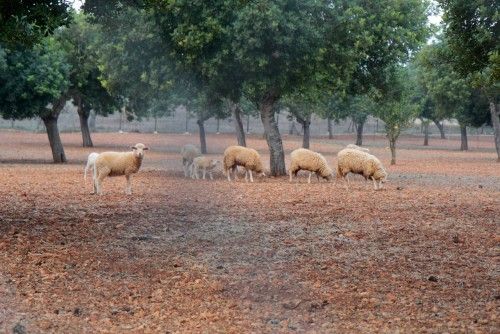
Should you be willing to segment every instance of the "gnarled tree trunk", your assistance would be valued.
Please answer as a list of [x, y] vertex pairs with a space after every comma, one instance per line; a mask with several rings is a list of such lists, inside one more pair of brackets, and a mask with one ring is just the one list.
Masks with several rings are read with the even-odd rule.
[[444, 125], [438, 121], [437, 120], [433, 120], [433, 121], [438, 129], [439, 129], [440, 133], [441, 139], [446, 139], [444, 129]]
[[298, 122], [302, 125], [303, 133], [303, 146], [301, 147], [308, 149], [310, 148], [310, 129], [311, 119], [311, 115], [309, 114], [306, 119], [299, 117], [297, 117]]
[[59, 115], [64, 106], [66, 102], [66, 97], [62, 97], [53, 104], [51, 112], [41, 117], [45, 125], [48, 137], [52, 152], [53, 158], [54, 163], [63, 163], [67, 162], [63, 146], [61, 141], [57, 123]]
[[396, 163], [396, 139], [394, 138], [390, 138], [389, 141], [391, 153], [391, 165], [395, 165]]
[[353, 120], [353, 126], [355, 127], [357, 136], [356, 139], [356, 145], [360, 146], [362, 145], [363, 133], [364, 125], [366, 121], [367, 120], [365, 120], [358, 122], [357, 122]]
[[500, 162], [500, 107], [494, 100], [490, 100], [489, 104], [491, 117], [492, 124], [494, 131], [494, 137], [497, 154], [497, 162]]
[[206, 120], [202, 119], [198, 119], [197, 122], [199, 129], [200, 143], [201, 153], [203, 154], [207, 154], [206, 135], [205, 133], [204, 122]]
[[77, 103], [77, 110], [79, 117], [82, 136], [82, 143], [83, 147], [93, 147], [93, 143], [91, 138], [90, 131], [88, 123], [89, 117], [90, 112], [85, 111], [82, 104], [82, 100], [81, 96], [76, 96], [75, 99]]
[[241, 117], [241, 109], [238, 103], [233, 103], [235, 102], [230, 101], [230, 105], [232, 113], [234, 119], [236, 136], [237, 136], [238, 145], [247, 147], [246, 146], [246, 141], [245, 134]]
[[468, 149], [468, 143], [467, 134], [467, 130], [465, 125], [460, 125], [461, 141], [461, 148], [459, 148], [463, 151], [467, 151]]
[[424, 121], [423, 123], [424, 129], [424, 146], [428, 146], [429, 144], [429, 123], [428, 121]]
[[274, 104], [278, 99], [278, 95], [271, 91], [266, 94], [259, 104], [261, 118], [265, 131], [266, 139], [270, 152], [270, 171], [271, 175], [276, 176], [286, 175], [286, 172], [283, 146], [277, 123], [274, 116]]
[[332, 118], [330, 117], [329, 116], [327, 120], [328, 124], [328, 133], [329, 139], [333, 139], [333, 129]]

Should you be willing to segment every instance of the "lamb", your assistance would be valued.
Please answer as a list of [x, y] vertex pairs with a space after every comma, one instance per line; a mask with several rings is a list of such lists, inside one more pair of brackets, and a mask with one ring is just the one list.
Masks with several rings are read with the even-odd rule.
[[90, 153], [88, 157], [86, 166], [84, 170], [84, 178], [85, 182], [87, 178], [87, 172], [91, 167], [93, 170], [95, 161], [99, 154], [100, 153], [93, 152], [91, 153]]
[[139, 143], [132, 147], [133, 152], [102, 152], [97, 158], [94, 164], [94, 193], [101, 195], [102, 193], [101, 185], [104, 178], [108, 176], [112, 177], [115, 176], [125, 176], [127, 181], [126, 194], [131, 195], [131, 178], [132, 174], [137, 173], [141, 166], [144, 155], [144, 151], [149, 149], [144, 144]]
[[361, 147], [357, 145], [353, 144], [348, 144], [346, 147], [346, 148], [355, 149], [366, 152], [370, 152], [371, 151], [367, 148]]
[[213, 180], [212, 172], [216, 167], [216, 166], [220, 164], [219, 160], [209, 158], [205, 156], [200, 156], [193, 159], [193, 163], [191, 165], [191, 177], [194, 178], [199, 179], [199, 175], [198, 172], [201, 168], [203, 174], [202, 178], [205, 179], [206, 173], [208, 171], [210, 179]]
[[263, 170], [263, 166], [260, 155], [257, 151], [253, 149], [240, 146], [230, 146], [224, 151], [223, 166], [223, 170], [225, 175], [227, 175], [228, 181], [231, 181], [230, 170], [232, 170], [234, 175], [235, 180], [237, 180], [236, 170], [237, 166], [241, 166], [245, 168], [245, 181], [249, 182], [248, 181], [248, 174], [251, 182], [253, 182], [252, 170], [254, 171], [262, 176], [266, 176]]
[[329, 181], [333, 180], [333, 173], [332, 169], [328, 165], [326, 159], [320, 154], [316, 152], [303, 148], [299, 148], [291, 152], [291, 160], [289, 169], [290, 179], [291, 183], [293, 175], [297, 176], [298, 171], [303, 170], [309, 171], [308, 183], [312, 182], [311, 181], [311, 177], [312, 173], [316, 173], [318, 180], [320, 176]]
[[181, 148], [181, 152], [184, 175], [185, 177], [189, 177], [189, 172], [194, 158], [200, 156], [201, 154], [200, 150], [195, 145], [189, 144], [187, 144]]
[[364, 176], [365, 180], [372, 179], [374, 184], [374, 189], [377, 190], [382, 188], [382, 184], [387, 180], [387, 173], [379, 159], [368, 153], [355, 149], [346, 148], [340, 151], [337, 156], [338, 157], [337, 174], [337, 179], [342, 178], [346, 179], [347, 175], [347, 181], [346, 188], [348, 188], [349, 182], [348, 173], [360, 174]]

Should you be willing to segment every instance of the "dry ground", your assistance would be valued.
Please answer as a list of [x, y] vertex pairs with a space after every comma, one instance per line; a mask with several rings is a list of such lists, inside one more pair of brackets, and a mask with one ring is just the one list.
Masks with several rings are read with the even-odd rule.
[[[79, 134], [63, 134], [69, 164], [51, 165], [46, 135], [3, 131], [0, 138], [0, 333], [157, 333], [178, 332], [267, 333], [316, 332], [321, 333], [414, 332], [499, 332], [499, 282], [500, 164], [496, 163], [491, 138], [473, 138], [472, 152], [459, 152], [457, 140], [432, 140], [430, 148], [421, 147], [421, 138], [403, 138], [396, 166], [388, 166], [389, 154], [383, 137], [366, 138], [367, 145], [387, 165], [390, 176], [386, 189], [378, 192], [358, 177], [348, 192], [340, 183], [307, 183], [304, 176], [290, 185], [286, 178], [257, 179], [254, 184], [227, 182], [220, 174], [216, 181], [183, 179], [178, 153], [181, 144], [198, 142], [195, 135], [94, 134], [95, 149], [81, 149]], [[88, 152], [115, 149], [124, 150], [138, 141], [150, 146], [141, 172], [133, 179], [133, 196], [124, 195], [125, 178], [106, 179], [102, 197], [90, 195], [91, 185], [83, 182], [83, 165]], [[335, 152], [353, 139], [347, 135], [332, 140], [314, 138], [312, 148], [323, 153], [334, 167]], [[211, 154], [220, 157], [224, 148], [235, 140], [229, 135], [211, 135], [208, 139]], [[249, 139], [249, 146], [257, 148], [268, 162], [266, 143], [256, 136]], [[284, 137], [286, 153], [300, 145], [300, 137]]]

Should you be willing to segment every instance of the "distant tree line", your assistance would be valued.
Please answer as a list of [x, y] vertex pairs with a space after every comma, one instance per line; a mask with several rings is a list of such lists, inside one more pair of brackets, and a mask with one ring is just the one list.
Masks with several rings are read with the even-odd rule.
[[[238, 144], [247, 145], [242, 117], [260, 116], [269, 148], [271, 175], [285, 175], [284, 152], [276, 118], [279, 111], [284, 110], [303, 128], [303, 147], [309, 147], [311, 118], [314, 113], [326, 120], [331, 137], [333, 123], [350, 118], [356, 131], [356, 144], [362, 145], [365, 122], [370, 115], [383, 120], [392, 155], [392, 163], [396, 163], [396, 144], [401, 132], [418, 118], [422, 121], [427, 145], [429, 123], [433, 122], [442, 130], [441, 122], [446, 119], [457, 119], [461, 127], [462, 149], [467, 150], [467, 126], [492, 125], [500, 161], [500, 133], [498, 99], [498, 10], [493, 0], [439, 1], [444, 13], [444, 24], [433, 44], [425, 44], [434, 29], [427, 24], [427, 17], [433, 9], [428, 0], [332, 1], [304, 0], [246, 1], [188, 1], [86, 0], [82, 12], [74, 12], [66, 1], [41, 0], [29, 5], [13, 2], [0, 5], [0, 113], [6, 119], [41, 118], [46, 127], [55, 162], [66, 162], [57, 126], [57, 119], [66, 102], [71, 100], [79, 114], [83, 146], [93, 146], [88, 124], [91, 111], [104, 116], [119, 110], [129, 118], [160, 117], [170, 114], [178, 105], [183, 105], [198, 124], [202, 153], [207, 151], [204, 123], [211, 118], [222, 119], [233, 117]], [[465, 18], [469, 25], [459, 24]]]

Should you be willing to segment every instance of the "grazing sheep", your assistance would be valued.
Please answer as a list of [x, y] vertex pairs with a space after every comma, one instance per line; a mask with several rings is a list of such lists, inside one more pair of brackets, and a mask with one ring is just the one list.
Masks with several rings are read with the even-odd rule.
[[127, 181], [126, 194], [131, 194], [131, 175], [138, 172], [141, 166], [144, 155], [144, 151], [149, 149], [144, 144], [139, 143], [132, 147], [133, 152], [102, 152], [97, 158], [94, 165], [94, 193], [102, 194], [101, 186], [103, 179], [110, 175], [110, 177], [117, 176], [125, 176]]
[[357, 145], [353, 144], [349, 144], [345, 147], [351, 149], [355, 149], [365, 152], [369, 152], [371, 151], [367, 148], [361, 147]]
[[349, 182], [348, 173], [360, 174], [364, 176], [365, 180], [369, 179], [373, 180], [375, 190], [382, 188], [382, 183], [386, 182], [387, 174], [380, 160], [368, 153], [355, 149], [349, 149], [347, 148], [342, 150], [338, 153], [337, 178], [347, 178], [346, 188], [348, 188]]
[[86, 166], [84, 170], [84, 178], [85, 182], [87, 178], [87, 172], [91, 167], [93, 170], [95, 161], [99, 154], [100, 153], [93, 152], [91, 153], [90, 153], [88, 157]]
[[223, 164], [223, 172], [227, 175], [228, 181], [231, 181], [230, 170], [232, 170], [234, 175], [235, 180], [237, 180], [236, 170], [237, 166], [241, 166], [245, 168], [245, 181], [249, 182], [248, 181], [248, 173], [250, 177], [250, 182], [253, 182], [252, 170], [261, 175], [265, 176], [261, 159], [259, 154], [255, 149], [248, 148], [241, 146], [231, 146], [226, 149], [224, 153]]
[[202, 178], [205, 179], [206, 173], [208, 171], [210, 179], [213, 180], [212, 172], [220, 162], [219, 160], [209, 158], [205, 156], [200, 156], [193, 159], [193, 163], [191, 165], [191, 177], [194, 178], [199, 179], [199, 175], [198, 172], [201, 168], [203, 174]]
[[316, 152], [303, 148], [299, 148], [291, 152], [291, 160], [289, 169], [290, 177], [290, 183], [292, 180], [292, 176], [297, 174], [299, 170], [305, 170], [310, 172], [308, 180], [308, 183], [310, 183], [312, 173], [316, 173], [318, 180], [320, 176], [329, 181], [333, 179], [333, 173], [332, 169], [328, 165], [326, 159], [320, 154]]
[[194, 158], [200, 156], [201, 154], [199, 148], [194, 145], [190, 144], [187, 144], [181, 148], [182, 164], [183, 164], [184, 176], [187, 177], [189, 176], [189, 172]]

